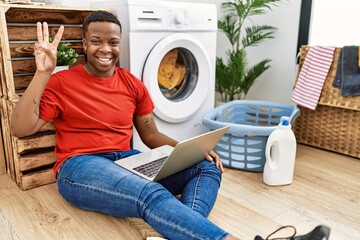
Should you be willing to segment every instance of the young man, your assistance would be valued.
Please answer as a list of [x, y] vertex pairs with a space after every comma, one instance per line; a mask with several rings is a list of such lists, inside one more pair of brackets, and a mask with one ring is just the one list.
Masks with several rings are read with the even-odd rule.
[[[85, 64], [51, 75], [56, 65], [56, 50], [62, 36], [64, 28], [60, 27], [54, 41], [49, 43], [48, 23], [37, 23], [38, 41], [35, 45], [36, 72], [32, 81], [13, 111], [11, 130], [13, 136], [22, 137], [35, 133], [47, 122], [53, 119], [56, 129], [56, 155], [58, 159], [54, 169], [60, 194], [70, 203], [82, 209], [98, 211], [116, 216], [128, 216], [141, 218], [166, 237], [172, 239], [237, 239], [210, 222], [207, 218], [215, 202], [220, 184], [223, 168], [218, 155], [211, 151], [206, 159], [198, 164], [157, 182], [148, 181], [116, 165], [114, 161], [140, 152], [129, 147], [132, 134], [132, 128], [134, 124], [143, 142], [150, 148], [166, 145], [175, 146], [177, 142], [157, 130], [152, 114], [154, 106], [147, 90], [141, 81], [123, 69], [116, 66], [120, 53], [121, 26], [116, 16], [104, 11], [96, 11], [85, 19], [83, 27], [83, 47], [87, 57]], [[180, 200], [173, 195], [180, 195]]]

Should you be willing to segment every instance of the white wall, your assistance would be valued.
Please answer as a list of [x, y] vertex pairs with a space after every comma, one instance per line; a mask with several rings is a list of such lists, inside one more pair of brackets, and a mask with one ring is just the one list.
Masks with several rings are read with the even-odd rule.
[[[285, 0], [266, 15], [257, 16], [252, 19], [254, 23], [270, 25], [278, 28], [274, 39], [270, 39], [257, 47], [253, 48], [248, 54], [250, 64], [255, 63], [266, 58], [272, 59], [271, 66], [255, 83], [247, 95], [247, 99], [266, 100], [287, 103], [291, 103], [291, 99], [292, 89], [295, 81], [296, 73], [296, 62], [298, 27], [299, 23], [301, 0]], [[227, 40], [222, 33], [218, 34], [217, 52], [218, 56], [225, 56]], [[91, 1], [100, 1], [98, 0], [86, 0], [82, 1], [66, 0], [62, 0], [63, 4], [71, 6], [82, 7], [89, 7]], [[222, 0], [182, 0], [188, 2], [194, 2], [213, 3], [217, 5], [218, 11], [218, 19], [224, 15], [221, 6]], [[171, 1], [179, 1], [177, 0], [168, 0]]]
[[274, 39], [270, 39], [253, 49], [248, 54], [251, 61], [256, 61], [257, 62], [265, 58], [272, 59], [271, 68], [261, 75], [250, 90], [247, 96], [247, 99], [252, 99], [273, 101], [287, 103], [291, 103], [291, 99], [292, 91], [295, 81], [297, 69], [296, 60], [296, 56], [298, 51], [297, 46], [301, 1], [299, 0], [292, 0], [290, 1], [286, 1], [273, 9], [265, 15], [259, 16], [253, 21], [256, 23], [270, 25], [277, 28]]
[[[360, 6], [360, 1], [356, 0], [328, 1], [329, 0], [317, 0], [313, 1], [312, 14], [309, 35], [309, 45], [323, 45], [341, 47], [347, 45], [359, 45], [360, 41], [360, 35], [358, 29], [358, 24], [360, 21], [360, 16], [359, 12]], [[322, 10], [326, 8], [326, 11]]]

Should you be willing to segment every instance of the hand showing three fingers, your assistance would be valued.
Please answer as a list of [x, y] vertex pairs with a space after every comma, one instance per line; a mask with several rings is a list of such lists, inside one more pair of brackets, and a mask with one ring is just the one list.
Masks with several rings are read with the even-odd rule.
[[57, 48], [63, 34], [64, 29], [61, 25], [52, 43], [49, 42], [49, 34], [48, 25], [45, 21], [42, 25], [39, 21], [37, 24], [37, 37], [38, 41], [34, 47], [34, 52], [37, 69], [37, 71], [45, 71], [52, 72], [56, 66], [57, 56]]

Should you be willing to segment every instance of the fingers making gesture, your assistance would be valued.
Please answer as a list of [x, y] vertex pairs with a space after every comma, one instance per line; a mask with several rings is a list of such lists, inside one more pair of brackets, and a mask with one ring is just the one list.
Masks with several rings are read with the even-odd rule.
[[53, 42], [50, 43], [49, 38], [49, 32], [48, 25], [45, 21], [42, 25], [39, 21], [37, 24], [37, 42], [34, 47], [34, 52], [37, 69], [37, 71], [47, 71], [52, 72], [56, 66], [57, 56], [57, 48], [61, 40], [63, 34], [64, 28], [63, 26], [60, 26], [56, 35]]

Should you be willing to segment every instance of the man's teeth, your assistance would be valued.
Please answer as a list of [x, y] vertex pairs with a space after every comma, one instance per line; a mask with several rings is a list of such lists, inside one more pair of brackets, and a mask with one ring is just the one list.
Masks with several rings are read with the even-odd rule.
[[111, 60], [111, 58], [101, 58], [99, 57], [98, 59], [103, 62], [107, 62]]

